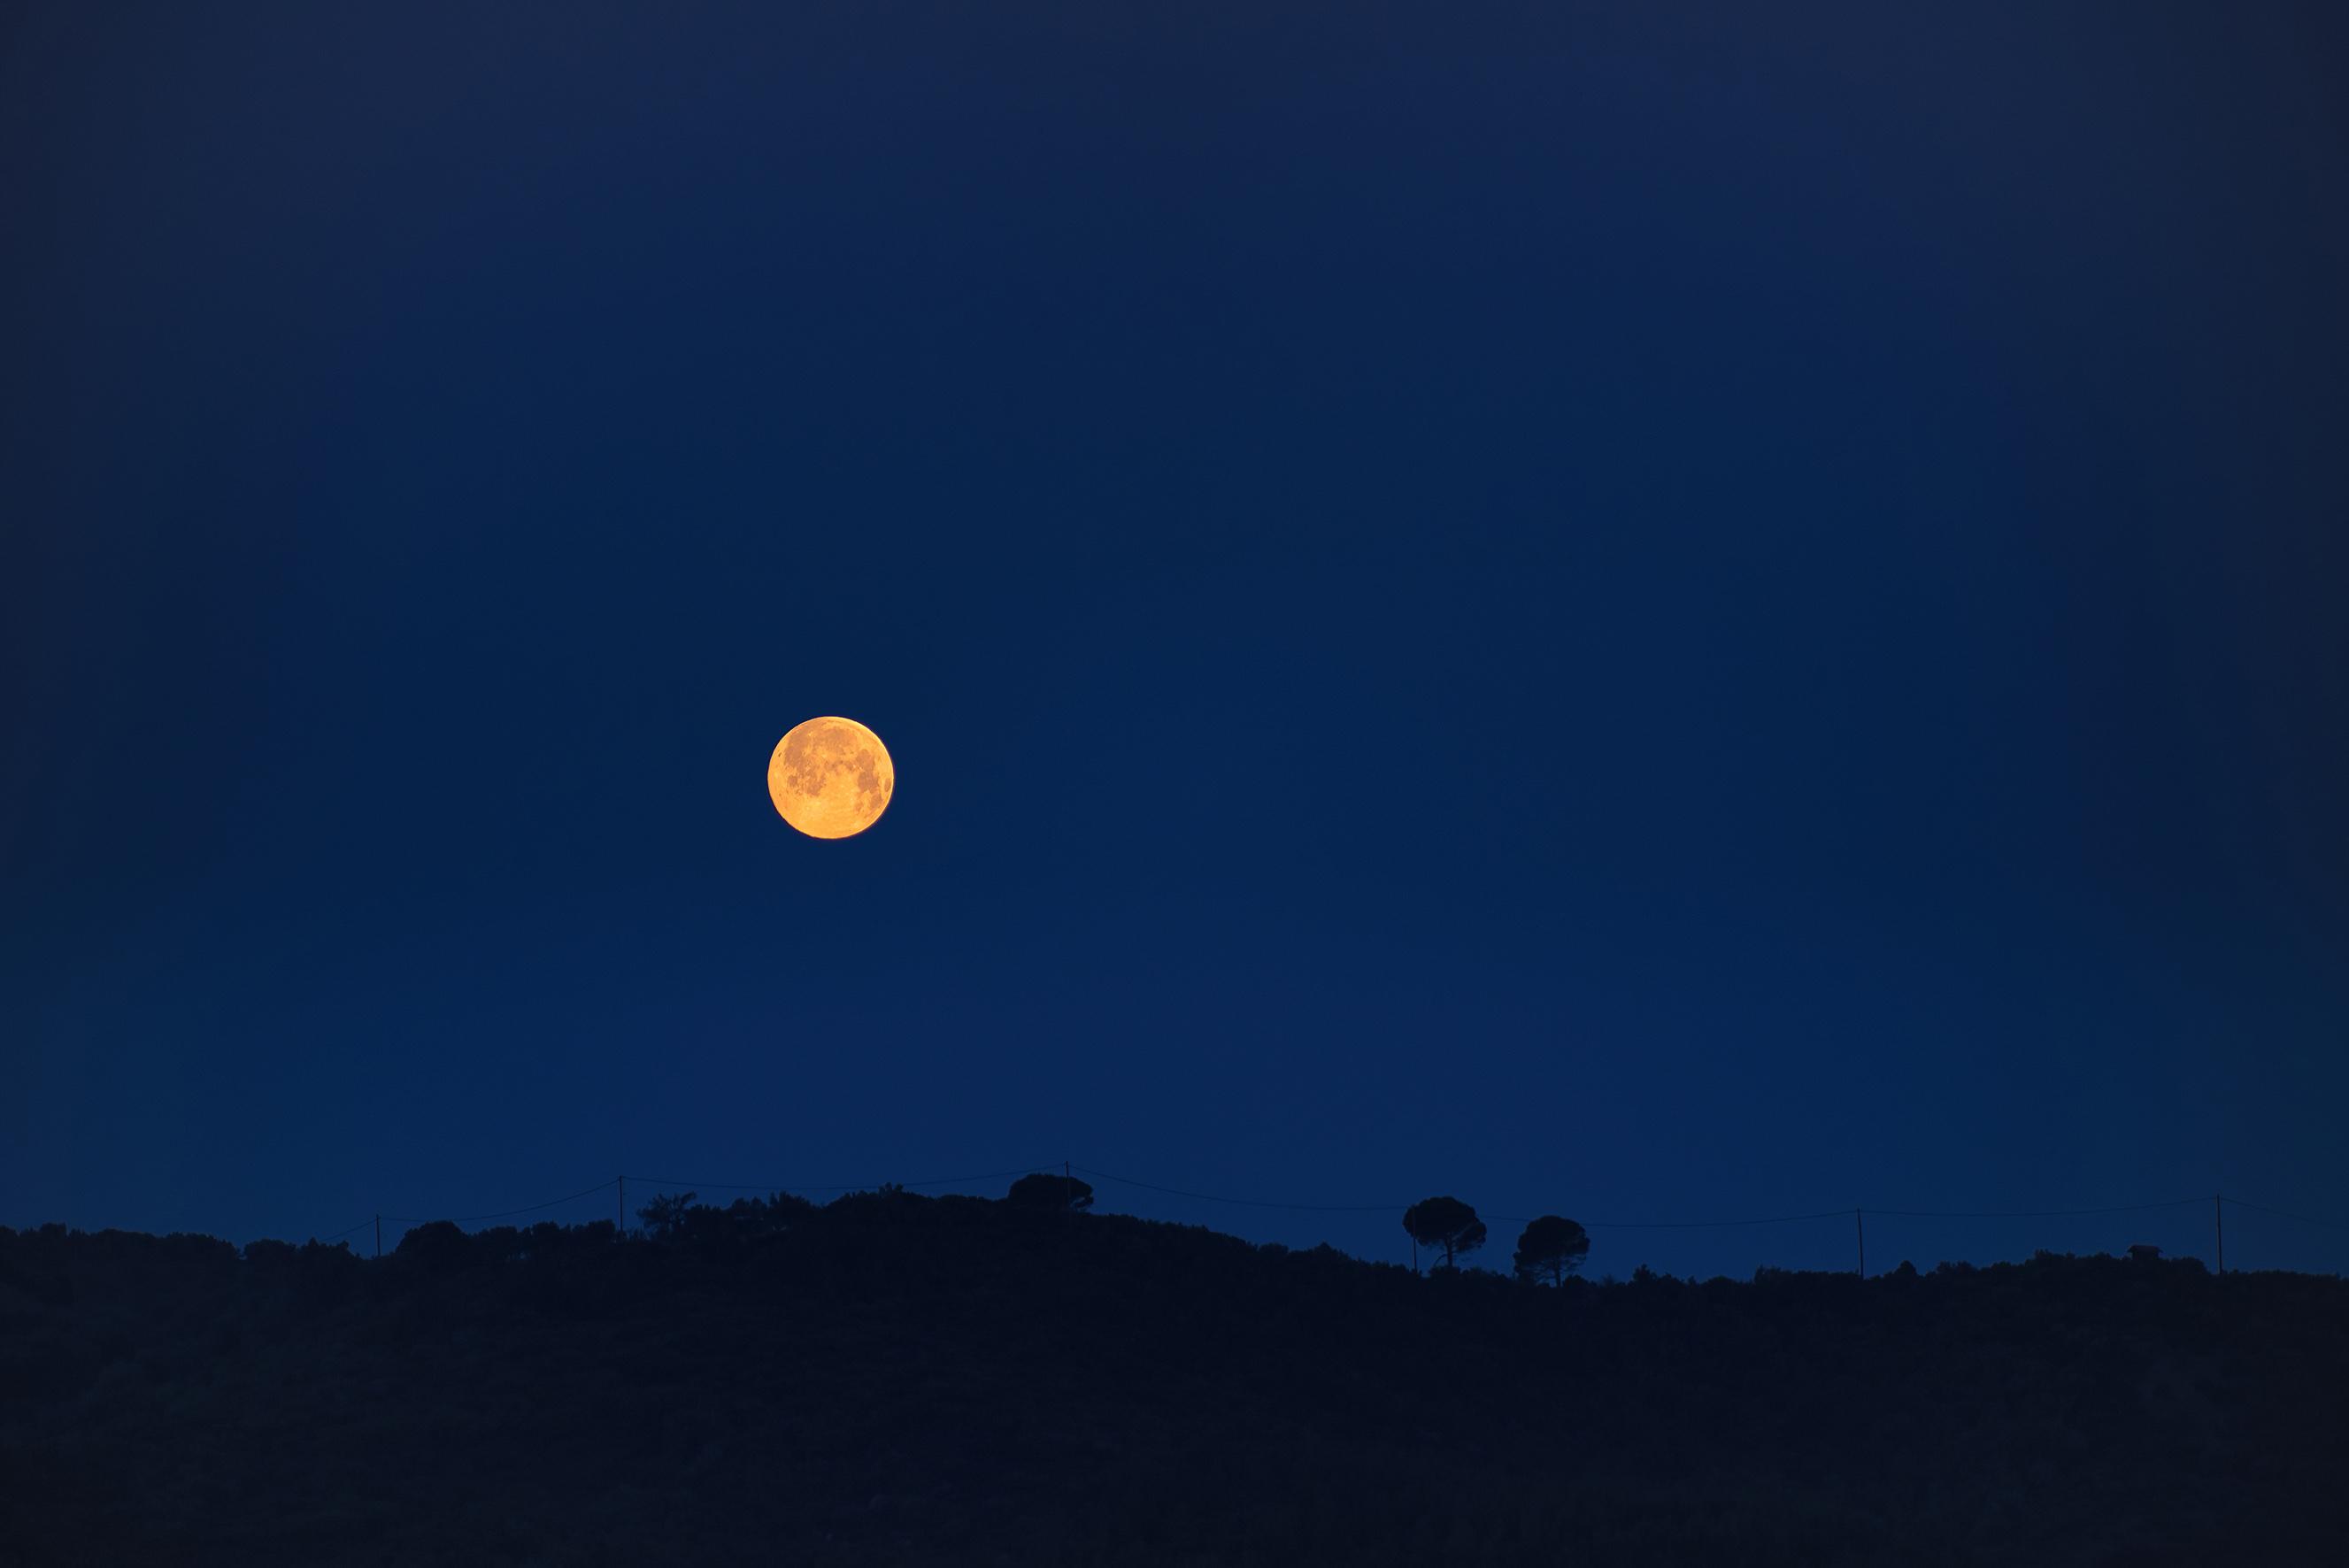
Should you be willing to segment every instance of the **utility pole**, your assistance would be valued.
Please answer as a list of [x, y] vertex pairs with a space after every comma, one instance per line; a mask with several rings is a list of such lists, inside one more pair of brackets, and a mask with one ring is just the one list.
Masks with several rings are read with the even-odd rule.
[[626, 1221], [625, 1177], [624, 1173], [616, 1177], [617, 1187], [617, 1225], [620, 1237], [625, 1238], [626, 1229]]
[[381, 1254], [381, 1217], [379, 1213], [374, 1217], [375, 1237], [375, 1258], [379, 1261]]
[[1064, 1159], [1064, 1207], [1073, 1210], [1074, 1204], [1072, 1169], [1071, 1162]]
[[2224, 1274], [2223, 1231], [2223, 1194], [2214, 1194], [2214, 1217], [2217, 1248], [2217, 1273]]
[[1857, 1274], [1864, 1279], [1866, 1275], [1864, 1224], [1861, 1209], [1855, 1207], [1855, 1222], [1857, 1244], [1858, 1264]]

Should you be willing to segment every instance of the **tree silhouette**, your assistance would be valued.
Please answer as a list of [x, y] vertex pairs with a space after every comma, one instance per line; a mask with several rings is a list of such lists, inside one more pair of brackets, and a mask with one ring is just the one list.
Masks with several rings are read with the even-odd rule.
[[1412, 1206], [1403, 1215], [1403, 1227], [1419, 1244], [1444, 1250], [1445, 1268], [1454, 1267], [1456, 1254], [1467, 1253], [1484, 1244], [1488, 1232], [1473, 1207], [1449, 1195], [1428, 1198]]
[[1552, 1284], [1561, 1284], [1567, 1274], [1579, 1268], [1588, 1253], [1591, 1242], [1580, 1223], [1557, 1215], [1544, 1215], [1530, 1222], [1522, 1233], [1513, 1258], [1517, 1277], [1528, 1281], [1548, 1280]]
[[698, 1193], [688, 1191], [682, 1194], [660, 1194], [640, 1208], [637, 1212], [647, 1230], [655, 1239], [668, 1240], [678, 1236], [685, 1227], [688, 1212], [695, 1204]]
[[1093, 1191], [1090, 1184], [1079, 1179], [1047, 1173], [1030, 1173], [1015, 1182], [1007, 1195], [1007, 1202], [1023, 1207], [1081, 1210], [1089, 1208], [1092, 1202]]
[[778, 1234], [814, 1212], [815, 1205], [803, 1197], [780, 1191], [766, 1199], [737, 1199], [724, 1212], [734, 1234], [757, 1237]]

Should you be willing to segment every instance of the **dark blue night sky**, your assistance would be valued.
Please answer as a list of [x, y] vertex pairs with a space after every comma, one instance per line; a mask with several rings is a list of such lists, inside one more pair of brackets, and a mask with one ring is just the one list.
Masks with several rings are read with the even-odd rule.
[[[0, 21], [0, 1221], [306, 1237], [366, 1219], [509, 1209], [626, 1171], [750, 1183], [914, 1180], [1061, 1161], [1230, 1196], [1378, 1206], [1450, 1191], [1500, 1216], [1558, 1211], [1589, 1222], [2205, 1201], [2141, 1216], [1869, 1222], [1870, 1266], [2156, 1243], [2208, 1255], [2212, 1191], [2341, 1220], [2349, 1202], [2349, 13], [2335, 5], [652, 5], [97, 7], [56, 3]], [[793, 721], [832, 712], [872, 724], [900, 769], [888, 817], [845, 843], [798, 838], [766, 800], [766, 754]], [[1850, 1222], [1599, 1235], [1592, 1273], [1849, 1265]], [[1399, 1215], [1235, 1209], [1101, 1182], [1102, 1206], [1400, 1259]], [[2228, 1216], [2230, 1264], [2341, 1268], [2349, 1236], [2251, 1212]]]

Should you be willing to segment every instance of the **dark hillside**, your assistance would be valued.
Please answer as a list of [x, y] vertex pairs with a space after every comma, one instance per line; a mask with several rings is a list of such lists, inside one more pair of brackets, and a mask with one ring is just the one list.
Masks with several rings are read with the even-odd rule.
[[1128, 1219], [883, 1192], [726, 1220], [705, 1209], [670, 1242], [616, 1242], [611, 1225], [464, 1233], [425, 1226], [379, 1264], [335, 1249], [47, 1230], [0, 1237], [0, 1554], [28, 1563], [2170, 1563], [2336, 1561], [2349, 1508], [2349, 1284], [2328, 1277], [2209, 1274], [2198, 1264], [2053, 1257], [1982, 1270], [1534, 1287], [1480, 1274], [1437, 1277]]

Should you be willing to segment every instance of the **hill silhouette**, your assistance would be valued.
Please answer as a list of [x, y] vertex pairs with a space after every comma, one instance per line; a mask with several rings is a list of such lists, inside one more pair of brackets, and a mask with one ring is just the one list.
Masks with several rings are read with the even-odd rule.
[[1431, 1274], [1052, 1205], [878, 1191], [813, 1204], [671, 1205], [658, 1239], [619, 1240], [612, 1224], [465, 1232], [423, 1225], [380, 1262], [326, 1246], [0, 1228], [0, 1559], [30, 1563], [2162, 1563], [2337, 1561], [2349, 1515], [2349, 1283], [2325, 1276], [2208, 1274], [2199, 1264], [2088, 1257], [1859, 1277], [1764, 1271], [1750, 1281], [1528, 1284], [1478, 1271]]

